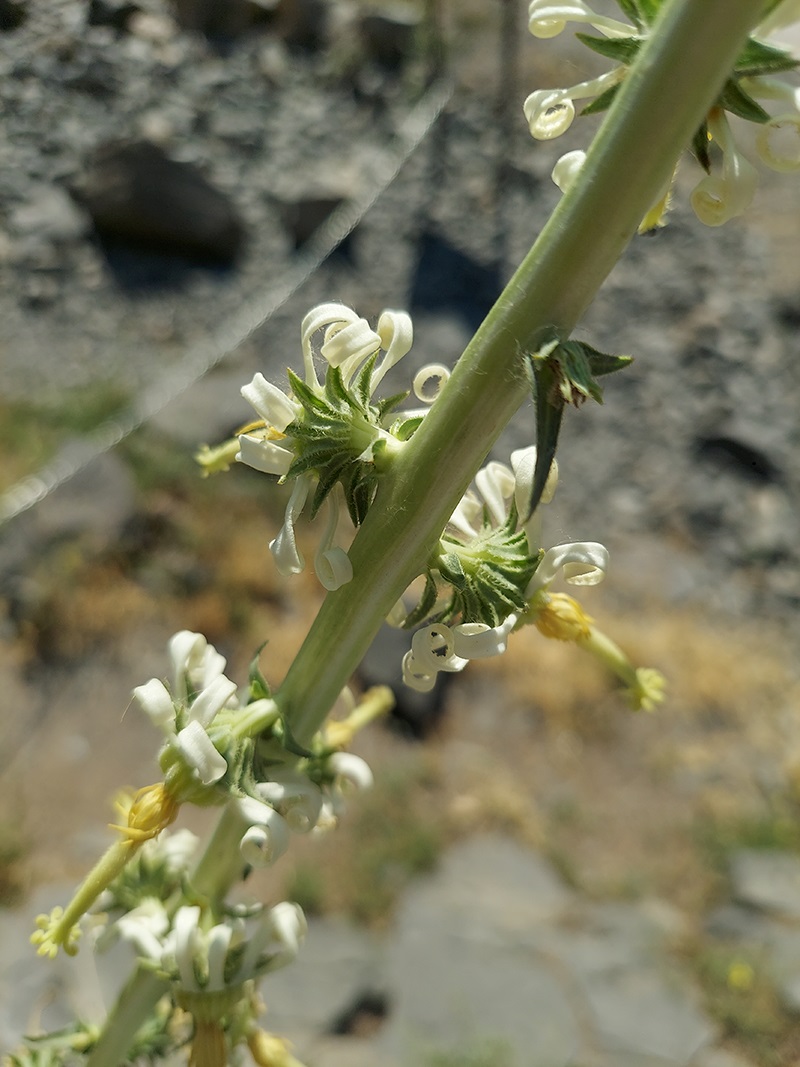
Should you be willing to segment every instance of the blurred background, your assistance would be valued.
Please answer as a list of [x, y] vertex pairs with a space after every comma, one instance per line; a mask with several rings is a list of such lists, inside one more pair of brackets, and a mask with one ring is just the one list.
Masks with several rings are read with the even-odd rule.
[[[277, 686], [322, 597], [313, 573], [281, 581], [267, 550], [286, 505], [285, 490], [250, 469], [202, 480], [192, 457], [199, 444], [220, 441], [251, 416], [238, 390], [258, 370], [277, 382], [300, 363], [299, 321], [315, 303], [339, 299], [373, 321], [385, 306], [411, 311], [416, 343], [391, 383], [401, 390], [421, 364], [455, 360], [559, 199], [549, 171], [562, 152], [588, 144], [596, 120], [582, 119], [558, 142], [532, 142], [520, 106], [534, 88], [571, 85], [605, 69], [572, 35], [534, 42], [521, 0], [383, 3], [307, 0], [0, 0], [0, 694], [0, 1046], [9, 1047], [25, 1029], [58, 1025], [75, 1003], [91, 1014], [101, 1010], [90, 972], [43, 964], [25, 946], [32, 915], [64, 897], [108, 842], [114, 792], [155, 780], [157, 738], [130, 700], [131, 687], [166, 672], [166, 640], [181, 627], [202, 631], [229, 659], [229, 675], [243, 680], [254, 649], [268, 640], [261, 666]], [[476, 664], [422, 701], [399, 690], [396, 714], [357, 740], [378, 779], [329, 839], [305, 841], [256, 888], [268, 899], [296, 898], [314, 919], [303, 964], [268, 983], [269, 1025], [292, 1036], [308, 1064], [540, 1067], [783, 1067], [800, 1059], [795, 1017], [800, 1007], [800, 734], [797, 642], [800, 595], [800, 256], [800, 194], [794, 177], [763, 173], [753, 211], [718, 230], [703, 229], [686, 206], [700, 168], [686, 157], [667, 228], [633, 241], [578, 332], [596, 347], [635, 355], [634, 367], [607, 383], [604, 406], [569, 413], [562, 433], [560, 490], [544, 516], [545, 543], [600, 539], [613, 553], [608, 580], [582, 602], [633, 659], [667, 674], [670, 699], [655, 715], [631, 714], [612, 680], [574, 649], [523, 631], [500, 660]], [[354, 684], [395, 683], [408, 636], [382, 633]], [[533, 439], [533, 411], [524, 408], [498, 448], [497, 457]], [[124, 958], [113, 962], [105, 993], [125, 971]]]

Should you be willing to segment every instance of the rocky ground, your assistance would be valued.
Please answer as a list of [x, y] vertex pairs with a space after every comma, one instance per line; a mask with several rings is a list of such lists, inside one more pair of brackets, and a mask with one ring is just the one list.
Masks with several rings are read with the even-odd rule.
[[[75, 430], [63, 413], [97, 392], [115, 407], [176, 391], [282, 299], [312, 217], [383, 186], [398, 157], [410, 156], [345, 244], [218, 366], [148, 419], [145, 429], [0, 531], [1, 677], [4, 696], [2, 794], [6, 825], [21, 825], [30, 900], [2, 916], [1, 1043], [9, 1043], [53, 995], [52, 1026], [65, 1001], [91, 987], [24, 954], [29, 917], [92, 861], [103, 841], [104, 804], [118, 785], [151, 780], [153, 740], [144, 724], [124, 712], [131, 686], [162, 672], [163, 642], [180, 625], [205, 630], [243, 671], [252, 649], [269, 633], [272, 680], [300, 639], [319, 592], [303, 579], [290, 601], [260, 553], [279, 502], [246, 477], [233, 487], [181, 487], [190, 474], [180, 458], [248, 417], [237, 389], [257, 368], [272, 376], [297, 359], [300, 316], [321, 299], [344, 299], [372, 318], [385, 306], [409, 306], [416, 324], [415, 362], [452, 362], [559, 195], [547, 178], [555, 155], [584, 142], [534, 147], [517, 116], [507, 129], [496, 102], [501, 25], [470, 3], [449, 14], [456, 92], [421, 147], [412, 152], [403, 127], [428, 65], [415, 50], [390, 62], [367, 37], [354, 51], [357, 11], [338, 3], [323, 41], [292, 40], [297, 24], [270, 21], [226, 42], [186, 32], [159, 0], [124, 5], [57, 0], [20, 6], [27, 17], [0, 37], [7, 167], [0, 178], [0, 402], [9, 420], [33, 400], [39, 440], [3, 444], [7, 469], [23, 475]], [[315, 921], [303, 969], [276, 977], [268, 995], [275, 1028], [290, 1031], [310, 1064], [491, 1063], [520, 1067], [782, 1067], [798, 1060], [791, 1013], [798, 1011], [795, 756], [798, 749], [796, 643], [800, 576], [798, 430], [798, 189], [789, 178], [766, 181], [752, 217], [718, 231], [700, 229], [679, 192], [669, 228], [632, 244], [580, 330], [595, 345], [636, 354], [635, 367], [608, 385], [606, 404], [568, 419], [561, 455], [562, 485], [547, 517], [550, 540], [605, 539], [614, 552], [610, 581], [589, 606], [637, 656], [668, 671], [672, 702], [657, 718], [628, 719], [605, 679], [578, 665], [570, 651], [521, 638], [507, 658], [459, 678], [427, 747], [431, 816], [447, 843], [438, 871], [400, 893], [393, 924], [378, 936], [328, 916]], [[92, 188], [114, 183], [98, 169], [98, 145], [121, 136], [155, 143], [169, 160], [198, 167], [188, 184], [219, 223], [202, 246], [162, 234], [143, 252], [90, 214]], [[571, 50], [557, 60], [521, 58], [519, 93], [560, 80], [578, 59]], [[417, 751], [406, 738], [378, 729], [364, 752], [387, 775]], [[530, 435], [529, 411], [508, 434], [516, 444]], [[317, 991], [298, 1007], [295, 982]]]

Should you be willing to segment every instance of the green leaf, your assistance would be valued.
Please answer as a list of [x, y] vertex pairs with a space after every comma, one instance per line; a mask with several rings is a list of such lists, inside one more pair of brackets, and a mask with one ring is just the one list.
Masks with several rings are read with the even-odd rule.
[[410, 394], [410, 390], [406, 390], [381, 400], [373, 409], [376, 413], [379, 421], [387, 414], [407, 399]]
[[584, 107], [580, 112], [581, 116], [601, 113], [608, 109], [621, 87], [621, 83], [616, 83], [605, 90], [593, 101]]
[[456, 588], [461, 589], [466, 585], [467, 578], [460, 559], [457, 553], [453, 552], [446, 552], [439, 556], [437, 560], [437, 565], [444, 579]]
[[344, 382], [340, 368], [330, 366], [327, 371], [325, 385], [325, 392], [326, 400], [337, 414], [344, 414], [352, 408], [352, 398]]
[[744, 119], [757, 123], [764, 123], [770, 120], [769, 113], [748, 94], [735, 79], [728, 79], [717, 101], [718, 106]]
[[597, 37], [592, 35], [576, 32], [575, 36], [589, 49], [624, 66], [630, 66], [636, 57], [643, 43], [642, 39], [638, 37], [616, 38]]
[[250, 702], [265, 698], [271, 698], [271, 691], [269, 686], [260, 670], [259, 659], [262, 652], [268, 642], [264, 641], [258, 648], [249, 666], [249, 690]]
[[663, 0], [636, 0], [643, 19], [648, 26], [652, 24], [656, 19], [663, 2]]
[[589, 397], [602, 404], [602, 390], [594, 380], [589, 363], [581, 342], [573, 341], [565, 341], [558, 348], [563, 375], [563, 381], [558, 385], [565, 401], [577, 406]]
[[735, 73], [740, 76], [756, 76], [793, 70], [800, 66], [800, 61], [795, 59], [787, 52], [755, 39], [749, 38], [734, 67]]

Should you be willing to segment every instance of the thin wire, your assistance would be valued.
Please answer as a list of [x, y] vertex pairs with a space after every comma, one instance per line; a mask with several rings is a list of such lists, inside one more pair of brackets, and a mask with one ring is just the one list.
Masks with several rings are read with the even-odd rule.
[[159, 377], [156, 383], [140, 392], [126, 411], [105, 421], [90, 433], [64, 444], [54, 458], [33, 474], [23, 478], [0, 495], [0, 526], [36, 505], [94, 460], [112, 449], [227, 357], [286, 303], [354, 229], [392, 183], [438, 119], [452, 94], [452, 85], [442, 78], [430, 86], [402, 123], [399, 133], [400, 148], [389, 156], [369, 187], [362, 195], [339, 206], [318, 229], [289, 267], [281, 282], [275, 285], [264, 295], [250, 301], [209, 340], [193, 347], [178, 365]]

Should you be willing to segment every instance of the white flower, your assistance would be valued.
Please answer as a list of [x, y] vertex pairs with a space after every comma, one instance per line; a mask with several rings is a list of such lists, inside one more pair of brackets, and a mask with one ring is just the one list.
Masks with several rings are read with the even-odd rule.
[[139, 955], [154, 961], [160, 961], [162, 953], [162, 939], [169, 929], [170, 921], [163, 904], [155, 898], [146, 898], [142, 903], [117, 919], [112, 928], [122, 939], [131, 943]]
[[439, 396], [443, 387], [449, 379], [451, 373], [449, 368], [442, 364], [429, 364], [420, 369], [414, 377], [412, 385], [413, 391], [417, 399], [428, 405], [432, 404]]
[[227, 761], [217, 750], [203, 727], [198, 721], [194, 720], [178, 733], [175, 739], [175, 744], [187, 766], [191, 767], [201, 784], [210, 785], [222, 778], [227, 769]]
[[772, 118], [766, 123], [760, 126], [756, 138], [756, 146], [760, 159], [773, 170], [784, 173], [794, 172], [800, 169], [800, 113], [787, 113]]
[[562, 135], [572, 125], [576, 112], [574, 101], [598, 96], [624, 78], [625, 68], [618, 67], [595, 78], [564, 89], [559, 88], [538, 90], [528, 95], [522, 107], [532, 136], [538, 140], [549, 140]]
[[259, 796], [283, 816], [291, 830], [298, 833], [307, 833], [315, 826], [321, 810], [323, 799], [320, 789], [304, 775], [294, 770], [278, 770], [272, 772], [272, 780], [258, 784], [256, 788]]
[[255, 374], [251, 382], [241, 388], [241, 394], [253, 407], [261, 417], [269, 426], [282, 433], [287, 427], [301, 412], [301, 407], [280, 389], [265, 379], [260, 372]]
[[737, 149], [727, 118], [720, 110], [716, 110], [709, 116], [708, 128], [713, 140], [717, 142], [723, 154], [722, 172], [721, 176], [710, 174], [700, 181], [690, 195], [690, 202], [699, 220], [708, 226], [718, 226], [743, 213], [749, 206], [753, 198], [757, 183], [757, 174], [754, 168]]
[[608, 566], [608, 551], [602, 544], [594, 542], [578, 542], [560, 545], [548, 550], [541, 561], [526, 592], [526, 596], [529, 600], [539, 590], [546, 588], [561, 574], [568, 583], [581, 586], [595, 585], [602, 581]]
[[627, 24], [596, 13], [580, 0], [532, 0], [529, 4], [529, 30], [536, 37], [543, 39], [552, 38], [564, 31], [567, 21], [590, 25], [609, 37], [628, 37], [635, 33], [634, 28]]
[[337, 786], [341, 790], [343, 785], [359, 791], [371, 788], [373, 784], [373, 776], [369, 765], [360, 757], [352, 753], [339, 751], [332, 754], [327, 761], [327, 766], [338, 779]]
[[202, 634], [184, 630], [175, 634], [169, 641], [169, 652], [172, 660], [174, 673], [173, 694], [177, 700], [185, 702], [189, 691], [198, 692], [210, 684], [213, 680], [224, 672], [226, 661], [206, 639]]
[[553, 168], [551, 175], [552, 180], [562, 193], [566, 193], [576, 179], [586, 159], [586, 153], [582, 150], [574, 150], [561, 156]]
[[322, 586], [332, 592], [351, 580], [353, 575], [352, 565], [346, 552], [340, 547], [334, 544], [334, 540], [339, 522], [341, 487], [337, 485], [327, 498], [328, 520], [315, 555], [315, 571]]
[[307, 923], [303, 912], [299, 905], [289, 902], [281, 902], [258, 921], [255, 931], [250, 934], [239, 966], [232, 980], [237, 984], [291, 963], [296, 957], [307, 933]]
[[241, 816], [249, 825], [242, 837], [240, 850], [245, 861], [254, 867], [261, 868], [272, 864], [288, 849], [290, 837], [289, 827], [283, 817], [269, 805], [249, 796], [235, 801]]
[[413, 330], [410, 318], [406, 312], [386, 310], [381, 314], [376, 331], [351, 308], [335, 303], [326, 303], [313, 308], [302, 321], [301, 333], [306, 383], [319, 387], [319, 380], [314, 366], [312, 343], [316, 332], [324, 330], [319, 352], [329, 365], [340, 369], [345, 386], [349, 384], [364, 362], [374, 354], [384, 350], [384, 356], [376, 365], [371, 375], [369, 392], [370, 397], [386, 373], [410, 350], [413, 340]]
[[296, 480], [285, 512], [284, 523], [276, 538], [269, 543], [269, 549], [273, 556], [279, 573], [286, 577], [304, 570], [305, 562], [296, 542], [295, 524], [304, 507], [311, 485], [311, 477], [305, 474]]
[[291, 450], [284, 448], [273, 440], [260, 436], [257, 431], [239, 435], [239, 450], [236, 454], [236, 460], [261, 472], [282, 477], [287, 474], [295, 455]]

